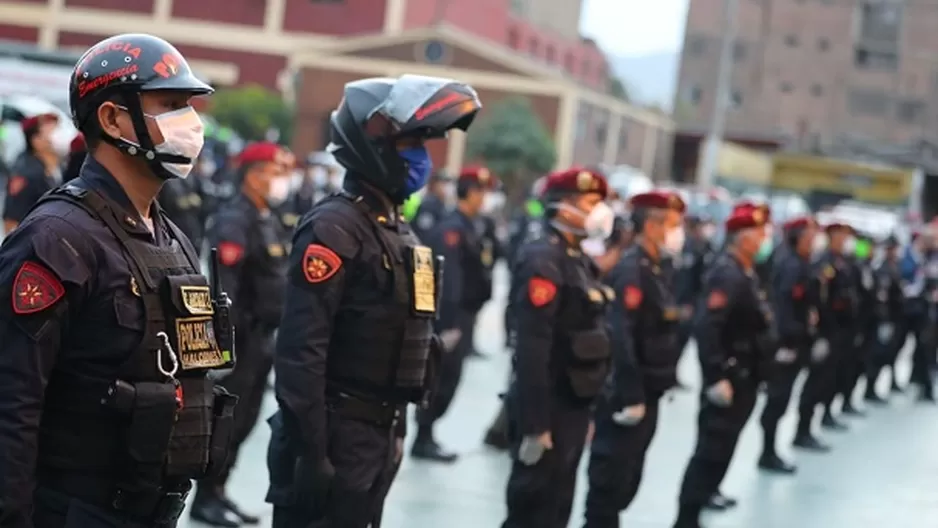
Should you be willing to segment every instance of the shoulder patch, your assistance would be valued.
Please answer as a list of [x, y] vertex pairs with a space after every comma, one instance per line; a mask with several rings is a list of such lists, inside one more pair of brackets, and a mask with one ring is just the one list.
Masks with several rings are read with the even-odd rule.
[[728, 299], [726, 295], [723, 291], [719, 290], [712, 290], [707, 299], [707, 308], [716, 310], [724, 308], [727, 304]]
[[533, 306], [540, 308], [550, 303], [555, 297], [558, 289], [554, 283], [547, 279], [539, 277], [534, 277], [529, 280], [528, 287], [528, 293], [529, 299]]
[[446, 245], [450, 247], [454, 247], [458, 245], [460, 241], [460, 233], [455, 230], [447, 230], [444, 235], [444, 241]]
[[303, 268], [304, 274], [308, 282], [314, 284], [326, 281], [338, 272], [342, 265], [342, 260], [335, 252], [324, 246], [317, 244], [310, 244], [305, 250], [303, 262]]
[[244, 255], [244, 247], [241, 245], [234, 242], [226, 241], [218, 244], [218, 251], [220, 263], [225, 266], [233, 266], [240, 262]]
[[20, 175], [14, 175], [10, 177], [8, 184], [8, 194], [11, 196], [16, 196], [26, 188], [27, 184], [26, 178]]
[[796, 284], [792, 289], [792, 298], [798, 300], [803, 299], [805, 292], [805, 287], [801, 284]]
[[625, 286], [623, 296], [625, 308], [632, 310], [636, 309], [640, 306], [643, 299], [643, 294], [640, 288], [633, 285]]
[[40, 312], [52, 306], [64, 296], [65, 288], [52, 272], [35, 262], [25, 262], [20, 268], [15, 277], [12, 292], [12, 303], [14, 312], [19, 315], [27, 315]]

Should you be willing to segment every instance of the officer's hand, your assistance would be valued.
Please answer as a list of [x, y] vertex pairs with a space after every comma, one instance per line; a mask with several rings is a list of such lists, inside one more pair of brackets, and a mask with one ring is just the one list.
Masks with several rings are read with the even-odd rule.
[[720, 407], [728, 407], [732, 404], [734, 390], [729, 380], [723, 379], [707, 388], [706, 393], [706, 397], [714, 404]]
[[879, 325], [877, 331], [879, 343], [886, 344], [890, 342], [894, 333], [894, 325], [890, 323], [883, 323]]
[[552, 437], [549, 431], [536, 436], [527, 436], [523, 438], [518, 453], [518, 460], [522, 463], [529, 466], [534, 465], [538, 462], [546, 451], [553, 448]]
[[615, 423], [622, 426], [632, 426], [637, 424], [644, 418], [646, 411], [646, 407], [644, 403], [628, 406], [619, 411], [612, 414], [612, 418]]
[[829, 342], [825, 339], [817, 339], [811, 349], [811, 358], [814, 363], [819, 363], [824, 361], [828, 357], [829, 353]]
[[450, 352], [454, 350], [462, 335], [460, 329], [448, 329], [440, 333], [439, 336], [446, 352]]
[[781, 364], [790, 364], [794, 363], [797, 359], [797, 352], [791, 349], [787, 348], [779, 348], [775, 356], [775, 361]]
[[404, 438], [395, 438], [395, 450], [394, 463], [399, 465], [402, 460], [404, 448]]

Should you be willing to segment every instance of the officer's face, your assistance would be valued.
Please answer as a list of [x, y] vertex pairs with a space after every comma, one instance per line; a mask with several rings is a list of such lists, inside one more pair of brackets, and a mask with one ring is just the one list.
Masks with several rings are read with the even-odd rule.
[[737, 247], [741, 253], [750, 258], [754, 258], [767, 237], [767, 229], [765, 225], [758, 227], [754, 227], [743, 230], [737, 235]]
[[577, 194], [571, 199], [565, 200], [571, 205], [583, 213], [582, 215], [578, 215], [563, 209], [559, 210], [558, 217], [575, 229], [584, 229], [584, 223], [587, 216], [597, 204], [603, 201], [603, 197], [596, 193]]
[[57, 125], [57, 122], [53, 120], [43, 120], [39, 126], [38, 130], [35, 135], [30, 139], [34, 150], [39, 153], [46, 154], [50, 154], [54, 153], [52, 138], [53, 133]]
[[281, 164], [273, 162], [264, 162], [255, 164], [247, 170], [246, 179], [246, 183], [253, 192], [260, 196], [265, 197], [269, 195], [273, 181], [279, 178], [286, 177], [288, 173], [285, 166]]
[[836, 228], [829, 231], [829, 247], [835, 252], [839, 252], [843, 251], [844, 245], [849, 234], [846, 230], [840, 228]]
[[804, 228], [798, 240], [797, 250], [800, 255], [810, 255], [814, 247], [815, 239], [818, 234], [818, 229], [813, 225], [809, 225]]
[[487, 191], [477, 188], [473, 188], [468, 191], [465, 197], [464, 201], [471, 211], [475, 212], [479, 212], [485, 202]]
[[[108, 101], [102, 104], [98, 110], [98, 118], [104, 132], [115, 138], [123, 138], [133, 142], [139, 142], [129, 114], [116, 103]], [[141, 108], [146, 116], [155, 116], [185, 108], [189, 105], [192, 95], [186, 92], [170, 91], [156, 91], [144, 93], [140, 95]], [[165, 141], [156, 122], [150, 117], [145, 117], [147, 130], [154, 144], [160, 144]]]
[[643, 235], [648, 241], [661, 247], [665, 242], [667, 230], [667, 221], [665, 212], [660, 210], [650, 210], [647, 215], [644, 226]]

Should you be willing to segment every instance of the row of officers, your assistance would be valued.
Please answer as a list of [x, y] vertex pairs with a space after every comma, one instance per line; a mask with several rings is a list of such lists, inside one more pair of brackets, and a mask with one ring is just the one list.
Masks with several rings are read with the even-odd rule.
[[[172, 45], [148, 34], [114, 35], [90, 48], [75, 65], [69, 88], [73, 121], [84, 137], [89, 152], [76, 177], [43, 193], [6, 236], [0, 254], [0, 322], [0, 528], [175, 527], [195, 480], [194, 518], [220, 527], [260, 522], [229, 499], [224, 490], [241, 445], [257, 420], [269, 370], [274, 368], [278, 411], [270, 417], [269, 492], [274, 527], [378, 528], [386, 495], [402, 459], [409, 404], [418, 407], [414, 456], [445, 462], [454, 458], [433, 439], [433, 425], [452, 401], [480, 306], [491, 296], [491, 265], [498, 256], [478, 213], [497, 179], [481, 166], [465, 170], [457, 183], [458, 207], [418, 236], [399, 213], [399, 205], [427, 184], [433, 169], [426, 142], [469, 127], [482, 105], [472, 87], [453, 80], [409, 75], [351, 82], [330, 121], [332, 153], [348, 173], [341, 189], [312, 206], [289, 235], [277, 211], [288, 186], [288, 153], [268, 142], [251, 145], [241, 154], [237, 196], [220, 207], [209, 235], [211, 281], [202, 274], [198, 250], [155, 200], [164, 184], [188, 178], [204, 145], [203, 126], [189, 99], [211, 93]], [[767, 443], [759, 465], [779, 472], [793, 469], [775, 454], [774, 430], [799, 370], [809, 370], [796, 446], [825, 449], [811, 431], [811, 416], [823, 406], [825, 424], [840, 424], [830, 408], [836, 394], [851, 395], [859, 376], [875, 379], [909, 331], [916, 333], [916, 379], [928, 398], [934, 349], [926, 328], [901, 315], [902, 286], [925, 300], [917, 321], [932, 321], [937, 281], [927, 271], [925, 248], [912, 259], [912, 280], [904, 281], [893, 248], [876, 274], [875, 288], [865, 287], [844, 247], [852, 235], [848, 225], [827, 225], [830, 244], [815, 263], [811, 259], [817, 227], [807, 218], [788, 223], [768, 282], [759, 281], [757, 261], [764, 250], [771, 213], [761, 205], [738, 204], [726, 222], [727, 246], [708, 266], [692, 303], [677, 299], [670, 253], [683, 245], [678, 232], [686, 206], [674, 193], [654, 192], [632, 197], [635, 239], [623, 253], [618, 242], [594, 257], [583, 254], [582, 240], [610, 238], [617, 225], [606, 179], [596, 171], [574, 169], [550, 174], [541, 191], [544, 214], [513, 255], [510, 304], [514, 368], [505, 399], [507, 435], [513, 457], [504, 528], [562, 528], [569, 522], [577, 464], [591, 436], [587, 526], [614, 526], [638, 489], [662, 394], [674, 386], [676, 365], [690, 326], [697, 341], [704, 374], [697, 447], [686, 469], [676, 528], [696, 527], [701, 509], [732, 505], [718, 490], [761, 384], [767, 386], [771, 401], [763, 416]], [[861, 291], [872, 291], [870, 312], [861, 308]]]

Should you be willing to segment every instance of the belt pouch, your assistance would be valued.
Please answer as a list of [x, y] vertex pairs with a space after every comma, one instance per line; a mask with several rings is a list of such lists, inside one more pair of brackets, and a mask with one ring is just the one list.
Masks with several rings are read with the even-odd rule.
[[130, 481], [125, 483], [128, 490], [139, 491], [160, 487], [164, 462], [172, 433], [177, 411], [177, 405], [174, 385], [169, 383], [141, 382], [135, 384], [136, 394], [134, 406], [129, 416], [131, 421], [125, 432], [126, 438], [126, 451], [132, 465]]
[[214, 382], [204, 376], [197, 378], [182, 378], [183, 408], [178, 412], [177, 420], [170, 439], [167, 456], [166, 474], [170, 477], [200, 478], [204, 476], [209, 460], [209, 447], [211, 438], [212, 418], [214, 402]]
[[213, 407], [213, 416], [208, 464], [205, 472], [207, 477], [214, 477], [220, 475], [226, 466], [230, 457], [230, 441], [234, 426], [234, 410], [239, 397], [229, 393], [224, 387], [215, 385], [213, 389], [214, 400]]

